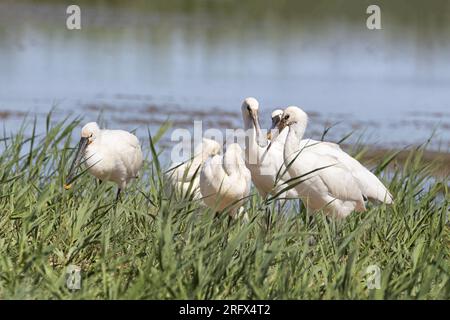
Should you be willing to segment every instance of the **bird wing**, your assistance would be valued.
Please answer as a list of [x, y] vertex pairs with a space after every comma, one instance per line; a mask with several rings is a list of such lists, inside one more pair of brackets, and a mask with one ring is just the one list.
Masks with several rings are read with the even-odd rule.
[[251, 176], [250, 172], [243, 163], [241, 167], [236, 167], [232, 174], [229, 175], [224, 168], [224, 162], [222, 156], [216, 155], [206, 161], [202, 169], [200, 177], [200, 190], [205, 203], [212, 207], [216, 205], [218, 201], [224, 206], [230, 205], [235, 202], [247, 196], [250, 192], [251, 180]]
[[205, 162], [201, 171], [200, 185], [202, 190], [202, 195], [204, 194], [203, 190], [207, 191], [204, 196], [206, 196], [206, 193], [210, 193], [209, 194], [218, 192], [221, 187], [223, 180], [227, 176], [223, 168], [222, 163], [222, 158], [219, 154], [215, 156], [210, 158]]
[[[323, 170], [319, 171], [318, 175], [325, 184], [327, 186], [329, 194], [335, 198], [345, 201], [354, 201], [363, 202], [363, 195], [358, 183], [354, 178], [352, 174], [347, 169], [347, 168], [338, 163], [334, 161], [338, 159], [334, 159], [329, 161], [331, 166]], [[330, 163], [335, 162], [335, 164]]]
[[101, 138], [102, 140], [102, 145], [106, 146], [107, 150], [105, 151], [119, 156], [114, 158], [118, 159], [126, 167], [127, 173], [129, 177], [136, 177], [139, 170], [141, 169], [143, 161], [143, 157], [141, 147], [138, 138], [134, 135], [126, 131], [120, 130], [104, 130]]
[[358, 181], [363, 185], [363, 191], [366, 197], [372, 200], [375, 200], [389, 204], [393, 203], [393, 196], [380, 180], [373, 173], [368, 170], [364, 168], [366, 170], [360, 170], [357, 174]]
[[323, 185], [318, 187], [318, 189], [322, 188], [322, 192], [326, 192], [334, 198], [346, 201], [363, 201], [362, 193], [357, 182], [347, 167], [342, 164], [337, 157], [327, 154], [321, 154], [312, 149], [305, 148], [297, 159], [292, 165], [290, 170], [294, 169], [295, 176], [305, 175], [304, 179], [315, 177], [319, 178]]
[[388, 203], [392, 203], [392, 195], [378, 178], [358, 161], [342, 150], [338, 145], [331, 143], [327, 143], [320, 143], [313, 147], [314, 151], [319, 154], [324, 155], [334, 156], [342, 165], [346, 167], [356, 180], [364, 196], [370, 199]]

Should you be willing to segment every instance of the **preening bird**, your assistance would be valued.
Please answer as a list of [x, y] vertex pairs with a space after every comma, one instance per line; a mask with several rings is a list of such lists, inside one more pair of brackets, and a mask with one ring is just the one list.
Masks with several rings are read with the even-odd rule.
[[223, 156], [217, 155], [207, 160], [203, 166], [200, 177], [200, 190], [205, 204], [217, 212], [221, 212], [227, 208], [229, 213], [231, 217], [235, 217], [238, 210], [242, 205], [246, 197], [250, 194], [251, 180], [251, 175], [245, 164], [243, 156], [243, 152], [239, 144], [234, 143], [227, 146], [226, 152]]
[[209, 157], [217, 155], [221, 153], [222, 149], [219, 143], [211, 139], [203, 138], [201, 143], [200, 143], [195, 147], [193, 157], [186, 162], [178, 163], [172, 163], [167, 173], [167, 175], [172, 186], [177, 193], [184, 197], [192, 194], [194, 199], [201, 199], [201, 194], [199, 188], [200, 175], [201, 169], [204, 163]]
[[284, 110], [279, 126], [280, 133], [287, 125], [288, 131], [283, 151], [284, 162], [291, 177], [300, 177], [301, 183], [297, 184], [295, 188], [308, 210], [316, 211], [322, 209], [328, 214], [340, 218], [346, 217], [353, 211], [366, 212], [365, 200], [375, 200], [389, 204], [393, 202], [392, 196], [380, 180], [356, 160], [346, 153], [336, 144], [311, 140], [302, 140], [307, 124], [307, 114], [298, 107], [290, 106]]
[[[283, 187], [285, 187], [284, 183], [290, 178], [289, 173], [285, 170], [284, 165], [283, 152], [285, 139], [281, 138], [272, 140], [271, 147], [269, 150], [268, 145], [267, 137], [261, 130], [258, 117], [259, 105], [258, 101], [254, 98], [250, 97], [245, 99], [242, 105], [241, 110], [244, 124], [244, 128], [248, 134], [248, 138], [245, 142], [246, 145], [245, 158], [246, 167], [250, 170], [253, 183], [262, 197], [266, 197], [269, 194], [275, 195], [280, 192]], [[291, 189], [278, 195], [281, 198], [299, 198], [295, 189]]]
[[121, 191], [125, 189], [131, 180], [138, 177], [138, 173], [143, 164], [143, 157], [140, 144], [138, 138], [134, 135], [126, 131], [120, 130], [101, 130], [96, 122], [92, 122], [87, 124], [82, 128], [81, 137], [75, 157], [71, 166], [69, 172], [64, 189], [70, 189], [76, 173], [82, 159], [84, 158], [89, 173], [96, 177], [101, 181], [110, 181], [114, 182], [118, 185], [117, 200]]

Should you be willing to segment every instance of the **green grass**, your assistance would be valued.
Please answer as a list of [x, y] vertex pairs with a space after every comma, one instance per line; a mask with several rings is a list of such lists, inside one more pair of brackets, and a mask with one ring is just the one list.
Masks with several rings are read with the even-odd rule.
[[[46, 135], [36, 136], [34, 126], [23, 128], [11, 136], [5, 134], [0, 143], [0, 299], [270, 299], [450, 299], [449, 232], [448, 213], [448, 177], [440, 178], [427, 186], [433, 164], [421, 162], [422, 148], [413, 150], [405, 164], [394, 171], [387, 184], [396, 199], [393, 206], [370, 206], [367, 213], [352, 215], [344, 221], [327, 220], [322, 214], [307, 219], [303, 211], [296, 215], [298, 203], [278, 213], [276, 204], [266, 203], [254, 193], [247, 205], [251, 222], [247, 224], [237, 221], [228, 226], [227, 216], [217, 218], [197, 202], [180, 199], [167, 191], [165, 178], [157, 158], [159, 132], [153, 142], [142, 140], [147, 156], [142, 178], [127, 189], [120, 204], [114, 205], [115, 185], [107, 183], [99, 185], [87, 174], [79, 178], [70, 192], [62, 188], [76, 141], [70, 140], [72, 129], [77, 135], [80, 127], [78, 121], [53, 124], [48, 117]], [[66, 286], [66, 270], [69, 265], [76, 265], [82, 268], [82, 288], [71, 292]], [[381, 270], [381, 288], [369, 290], [366, 285], [366, 267], [376, 264]], [[390, 155], [380, 162], [379, 175], [386, 176], [385, 168]]]

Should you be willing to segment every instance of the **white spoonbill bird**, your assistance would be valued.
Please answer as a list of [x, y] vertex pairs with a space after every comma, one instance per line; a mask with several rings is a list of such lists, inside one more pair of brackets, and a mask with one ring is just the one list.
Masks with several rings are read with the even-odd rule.
[[203, 138], [201, 143], [198, 144], [195, 148], [193, 157], [189, 160], [183, 163], [172, 163], [167, 173], [170, 182], [175, 191], [182, 196], [187, 196], [192, 193], [196, 200], [201, 198], [201, 194], [199, 188], [200, 175], [201, 169], [204, 163], [209, 157], [217, 155], [221, 153], [222, 149], [219, 143], [211, 139]]
[[220, 212], [228, 208], [231, 217], [235, 217], [239, 207], [241, 207], [246, 197], [250, 194], [251, 180], [251, 176], [249, 171], [246, 167], [243, 157], [243, 152], [239, 144], [234, 143], [227, 146], [226, 152], [223, 156], [217, 155], [207, 160], [203, 166], [200, 177], [200, 190], [205, 204], [218, 212]]
[[[269, 150], [268, 145], [267, 136], [261, 132], [258, 115], [259, 105], [258, 101], [254, 98], [250, 97], [245, 99], [242, 105], [241, 110], [245, 129], [249, 135], [245, 142], [246, 146], [245, 159], [247, 168], [250, 170], [253, 183], [262, 197], [266, 197], [268, 194], [277, 195], [285, 185], [283, 185], [290, 177], [284, 166], [283, 151], [285, 138], [273, 139]], [[295, 189], [291, 189], [279, 195], [280, 198], [299, 198]]]
[[141, 168], [143, 163], [143, 157], [140, 144], [138, 138], [134, 135], [126, 131], [120, 130], [101, 130], [96, 122], [92, 122], [87, 124], [82, 128], [81, 137], [76, 154], [70, 169], [64, 189], [70, 189], [81, 160], [84, 158], [89, 173], [90, 173], [101, 181], [110, 181], [114, 182], [118, 185], [117, 200], [119, 197], [121, 190], [125, 189], [130, 181], [138, 177], [138, 172]]
[[393, 201], [392, 196], [379, 179], [356, 160], [344, 152], [336, 145], [331, 143], [313, 142], [309, 140], [302, 140], [307, 124], [307, 114], [298, 107], [290, 106], [284, 110], [279, 126], [280, 133], [287, 125], [289, 129], [284, 148], [284, 162], [291, 177], [300, 177], [301, 183], [297, 184], [295, 188], [308, 210], [314, 211], [323, 209], [326, 214], [339, 218], [344, 218], [354, 211], [362, 212], [366, 210], [365, 203], [367, 199], [380, 201], [389, 204]]

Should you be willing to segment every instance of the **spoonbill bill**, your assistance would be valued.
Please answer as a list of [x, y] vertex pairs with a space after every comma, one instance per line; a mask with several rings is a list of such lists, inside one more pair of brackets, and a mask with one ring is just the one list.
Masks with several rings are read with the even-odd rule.
[[170, 182], [175, 191], [179, 193], [182, 196], [188, 196], [189, 194], [193, 194], [193, 199], [197, 200], [201, 198], [201, 194], [199, 188], [200, 175], [201, 169], [205, 161], [210, 157], [220, 154], [222, 149], [219, 143], [211, 139], [203, 138], [201, 143], [198, 144], [195, 148], [193, 157], [188, 161], [180, 163], [172, 163], [167, 173]]
[[[244, 124], [244, 128], [248, 133], [248, 138], [245, 142], [246, 146], [245, 161], [247, 167], [251, 173], [252, 180], [260, 195], [265, 198], [268, 194], [277, 195], [281, 190], [285, 181], [290, 178], [289, 174], [284, 167], [283, 151], [285, 138], [273, 139], [269, 150], [267, 137], [262, 133], [259, 121], [259, 103], [255, 98], [249, 97], [244, 100], [241, 109]], [[295, 189], [291, 189], [278, 195], [281, 198], [299, 198]]]
[[285, 165], [291, 177], [298, 177], [302, 182], [294, 186], [309, 212], [323, 209], [326, 214], [339, 218], [344, 218], [354, 211], [362, 212], [366, 211], [365, 200], [379, 201], [389, 204], [393, 202], [392, 196], [380, 180], [356, 160], [342, 150], [336, 144], [306, 140], [302, 140], [307, 124], [308, 118], [306, 112], [295, 106], [290, 106], [284, 110], [279, 126], [280, 133], [287, 126], [288, 132], [284, 146], [283, 156]]
[[118, 186], [118, 190], [116, 200], [119, 199], [121, 190], [125, 189], [131, 180], [137, 178], [143, 163], [143, 157], [140, 144], [138, 138], [134, 135], [126, 131], [120, 130], [104, 130], [99, 128], [98, 124], [94, 122], [90, 122], [83, 127], [81, 133], [81, 138], [64, 187], [66, 190], [70, 189], [75, 178], [76, 171], [80, 165], [81, 160], [84, 158], [89, 173], [98, 178], [101, 182], [106, 181], [110, 181], [115, 182]]
[[226, 209], [229, 209], [229, 215], [234, 218], [246, 197], [250, 194], [251, 180], [251, 175], [245, 164], [241, 147], [236, 142], [227, 146], [226, 152], [223, 156], [217, 155], [208, 159], [204, 164], [200, 176], [200, 190], [205, 204], [217, 212], [221, 212]]

